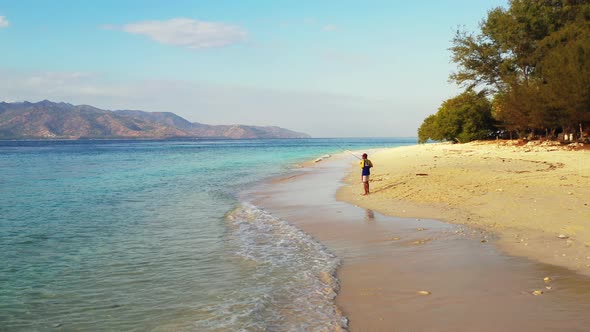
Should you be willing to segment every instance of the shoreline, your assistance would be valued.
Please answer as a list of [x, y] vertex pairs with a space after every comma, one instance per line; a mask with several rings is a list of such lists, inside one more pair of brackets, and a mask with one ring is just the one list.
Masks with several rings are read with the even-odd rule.
[[499, 247], [509, 255], [523, 256], [540, 262], [564, 267], [586, 275], [590, 275], [590, 170], [590, 150], [574, 151], [550, 145], [530, 144], [517, 146], [505, 141], [458, 144], [440, 143], [383, 149], [368, 157], [376, 164], [372, 171], [371, 195], [367, 197], [359, 196], [361, 190], [357, 180], [356, 163], [352, 168], [337, 193], [337, 199], [391, 216], [435, 219], [454, 224], [460, 224], [478, 228], [497, 234]]
[[[252, 190], [255, 205], [294, 225], [324, 245], [342, 261], [336, 273], [340, 287], [334, 303], [347, 319], [349, 331], [412, 329], [446, 331], [468, 330], [491, 331], [520, 329], [525, 330], [555, 329], [581, 332], [590, 321], [586, 314], [590, 308], [590, 279], [564, 268], [504, 254], [497, 249], [496, 238], [480, 228], [447, 223], [438, 220], [392, 217], [354, 203], [337, 200], [336, 192], [348, 187], [342, 184], [343, 175], [350, 173], [352, 163], [357, 176], [357, 162], [349, 157], [337, 157], [301, 169], [301, 173], [274, 179]], [[390, 151], [386, 149], [375, 151], [375, 156]], [[359, 183], [350, 189], [359, 190]], [[543, 281], [548, 276], [552, 282]]]

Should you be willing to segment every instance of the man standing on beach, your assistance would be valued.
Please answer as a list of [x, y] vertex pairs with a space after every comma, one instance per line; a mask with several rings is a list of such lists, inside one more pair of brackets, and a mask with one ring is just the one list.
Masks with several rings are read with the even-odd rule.
[[362, 170], [361, 177], [364, 187], [364, 191], [365, 191], [363, 195], [368, 195], [369, 193], [369, 182], [370, 170], [373, 166], [372, 162], [366, 158], [369, 156], [365, 153], [362, 155], [362, 159], [360, 163], [360, 166]]

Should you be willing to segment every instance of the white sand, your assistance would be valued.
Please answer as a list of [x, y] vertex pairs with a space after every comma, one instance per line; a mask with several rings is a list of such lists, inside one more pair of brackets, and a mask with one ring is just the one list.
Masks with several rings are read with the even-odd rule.
[[572, 148], [534, 142], [521, 146], [514, 145], [515, 141], [495, 141], [464, 144], [430, 144], [386, 149], [369, 156], [375, 166], [372, 170], [371, 195], [361, 197], [360, 171], [357, 164], [346, 179], [347, 184], [338, 191], [338, 199], [393, 216], [437, 219], [448, 222], [471, 225], [491, 230], [500, 235], [499, 245], [510, 254], [525, 256], [542, 262], [567, 267], [590, 276], [590, 150], [573, 151]]

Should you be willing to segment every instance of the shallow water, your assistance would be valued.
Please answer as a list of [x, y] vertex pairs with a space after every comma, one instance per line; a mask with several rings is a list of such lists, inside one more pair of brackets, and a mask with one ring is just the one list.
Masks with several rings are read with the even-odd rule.
[[[280, 185], [258, 186], [256, 203], [279, 217], [291, 222], [326, 245], [342, 262], [338, 275], [341, 287], [337, 303], [349, 319], [351, 331], [587, 331], [590, 326], [590, 278], [565, 269], [503, 254], [494, 246], [494, 235], [478, 230], [431, 220], [405, 219], [386, 216], [335, 200], [335, 194], [340, 180], [350, 169], [350, 160], [322, 164], [293, 179], [281, 180]], [[536, 296], [531, 293], [536, 290], [544, 291], [542, 295]], [[429, 291], [430, 295], [419, 295], [420, 290]], [[547, 276], [551, 278], [550, 283], [543, 280]]]
[[409, 139], [304, 139], [300, 140], [86, 141], [0, 141], [0, 292], [0, 330], [25, 331], [65, 330], [70, 331], [146, 331], [192, 330], [204, 331], [239, 330], [258, 331], [291, 329], [295, 326], [306, 326], [312, 329], [343, 325], [342, 315], [335, 310], [333, 299], [337, 284], [332, 275], [339, 261], [325, 247], [284, 221], [238, 199], [236, 194], [267, 178], [291, 172], [294, 164], [347, 149], [394, 146], [415, 143]]

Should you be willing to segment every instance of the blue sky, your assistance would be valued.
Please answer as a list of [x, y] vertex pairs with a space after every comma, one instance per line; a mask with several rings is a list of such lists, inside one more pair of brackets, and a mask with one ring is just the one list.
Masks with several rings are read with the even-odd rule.
[[459, 89], [448, 81], [448, 76], [454, 69], [448, 48], [458, 26], [474, 31], [489, 9], [507, 5], [507, 1], [490, 0], [410, 1], [336, 1], [326, 0], [304, 1], [162, 1], [150, 0], [88, 1], [0, 0], [0, 101], [37, 101], [45, 99], [91, 105], [107, 109], [135, 109], [173, 112], [191, 121], [212, 124], [276, 125], [322, 137], [416, 136], [416, 130], [426, 116], [435, 112], [442, 101], [458, 93]]

